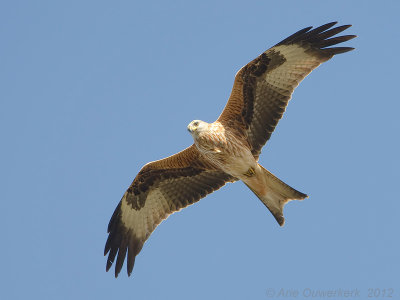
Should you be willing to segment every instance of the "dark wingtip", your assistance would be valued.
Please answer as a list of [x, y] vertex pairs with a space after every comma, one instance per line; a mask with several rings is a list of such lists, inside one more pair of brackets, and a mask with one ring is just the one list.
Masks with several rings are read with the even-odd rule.
[[356, 48], [350, 47], [334, 47], [330, 48], [321, 49], [324, 53], [328, 53], [330, 55], [335, 55], [345, 53], [353, 50]]
[[143, 242], [139, 239], [129, 230], [127, 231], [125, 227], [122, 227], [120, 223], [116, 223], [119, 225], [117, 227], [112, 229], [107, 240], [104, 253], [108, 255], [106, 266], [107, 273], [111, 268], [115, 260], [115, 278], [117, 278], [121, 271], [126, 257], [127, 259], [127, 272], [129, 277], [132, 273], [135, 261], [136, 255], [138, 255], [143, 246]]
[[104, 256], [106, 256], [110, 250], [111, 248], [110, 235], [109, 235], [106, 242], [104, 250]]
[[126, 254], [127, 250], [127, 245], [123, 242], [122, 242], [119, 249], [117, 258], [115, 266], [115, 277], [117, 277], [121, 270], [122, 269]]
[[107, 273], [110, 269], [113, 263], [114, 262], [109, 259], [107, 259], [106, 267], [106, 271]]
[[305, 28], [304, 28], [296, 32], [283, 40], [274, 46], [276, 46], [281, 45], [292, 42], [296, 37], [301, 36], [305, 33], [307, 33], [311, 28], [312, 30], [312, 26], [310, 26]]
[[327, 26], [331, 27], [337, 24], [339, 22], [337, 21], [334, 21], [327, 23], [319, 27], [325, 26]]
[[348, 35], [333, 37], [343, 31], [352, 26], [351, 24], [333, 27], [339, 22], [335, 21], [320, 26], [311, 30], [309, 30], [313, 27], [307, 27], [293, 34], [276, 45], [286, 45], [298, 43], [301, 44], [308, 44], [313, 48], [320, 51], [328, 56], [347, 52], [355, 49], [351, 47], [341, 47], [325, 48], [327, 47], [341, 43], [352, 39], [358, 36], [354, 35]]
[[[327, 30], [337, 24], [337, 21], [333, 22], [331, 22], [320, 26], [308, 32], [303, 35], [298, 37], [299, 40], [306, 40], [308, 37], [317, 35], [318, 34]], [[295, 42], [294, 40], [293, 42]]]
[[133, 265], [131, 266], [127, 265], [127, 271], [128, 277], [130, 277], [132, 273], [133, 269]]
[[132, 272], [135, 262], [135, 260], [137, 253], [135, 253], [134, 249], [135, 247], [131, 245], [132, 246], [128, 248], [127, 261], [127, 270], [128, 276], [130, 276]]
[[345, 24], [347, 25], [343, 25], [339, 26], [345, 28], [343, 30], [347, 29], [348, 28], [352, 27], [352, 24]]

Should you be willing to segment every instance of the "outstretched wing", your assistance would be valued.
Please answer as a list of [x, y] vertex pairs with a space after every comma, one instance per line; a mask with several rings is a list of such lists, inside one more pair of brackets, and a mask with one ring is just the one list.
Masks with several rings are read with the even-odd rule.
[[311, 30], [312, 26], [305, 28], [290, 36], [265, 52], [242, 68], [236, 75], [233, 88], [227, 104], [219, 118], [218, 121], [227, 126], [234, 128], [240, 128], [246, 132], [254, 156], [258, 157], [262, 148], [270, 137], [283, 114], [294, 90], [303, 79], [314, 69], [337, 54], [343, 53], [355, 49], [348, 47], [328, 47], [349, 40], [357, 36], [347, 35], [330, 38], [346, 29], [352, 25], [339, 26], [331, 29], [337, 22], [332, 22]]
[[193, 145], [178, 153], [165, 159], [146, 164], [138, 174], [131, 185], [125, 193], [113, 214], [109, 223], [108, 230], [109, 235], [105, 247], [104, 256], [109, 252], [106, 268], [107, 272], [112, 265], [116, 256], [115, 274], [117, 278], [127, 255], [127, 271], [129, 276], [132, 272], [136, 255], [141, 251], [144, 243], [156, 227], [171, 214], [197, 201], [223, 186], [226, 182], [235, 181], [233, 177], [213, 167], [202, 160], [196, 147]]

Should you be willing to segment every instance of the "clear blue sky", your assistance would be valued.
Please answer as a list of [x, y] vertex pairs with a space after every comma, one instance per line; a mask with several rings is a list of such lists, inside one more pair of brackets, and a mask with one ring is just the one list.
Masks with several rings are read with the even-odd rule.
[[[359, 289], [362, 297], [367, 300], [369, 288], [394, 288], [393, 297], [400, 297], [399, 229], [400, 103], [398, 94], [400, 34], [399, 1], [392, 1], [128, 1], [2, 1], [0, 5], [0, 129], [1, 133], [0, 204], [1, 250], [0, 299], [268, 299], [267, 290], [291, 289], [300, 291], [299, 300], [304, 289]], [[264, 205], [241, 183], [230, 184], [190, 207], [172, 216], [157, 228], [137, 258], [132, 276], [128, 279], [125, 268], [117, 280], [112, 272], [106, 273], [103, 252], [108, 221], [120, 198], [143, 164], [172, 154], [193, 143], [185, 128], [193, 118], [213, 122], [226, 104], [236, 71], [263, 51], [299, 29], [310, 25], [317, 26], [334, 20], [354, 26], [346, 32], [360, 36], [346, 44], [358, 49], [336, 57], [313, 72], [296, 90], [284, 117], [262, 154], [260, 162], [287, 183], [311, 196], [306, 201], [289, 203], [285, 209], [286, 225], [281, 229]]]

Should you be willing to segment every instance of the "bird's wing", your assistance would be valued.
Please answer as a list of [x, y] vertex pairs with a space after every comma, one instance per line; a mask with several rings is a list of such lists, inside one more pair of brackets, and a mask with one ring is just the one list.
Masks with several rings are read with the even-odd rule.
[[218, 120], [225, 126], [240, 129], [246, 134], [254, 156], [258, 157], [262, 148], [270, 137], [283, 114], [294, 90], [303, 79], [314, 69], [337, 54], [343, 53], [355, 49], [348, 47], [327, 47], [353, 39], [355, 35], [333, 36], [352, 26], [348, 25], [331, 28], [338, 22], [332, 22], [311, 30], [312, 26], [305, 28], [295, 33], [268, 50], [246, 65], [237, 73], [229, 100]]
[[227, 182], [236, 181], [233, 177], [217, 169], [203, 161], [196, 147], [193, 145], [178, 153], [165, 159], [145, 164], [123, 196], [112, 216], [108, 226], [109, 235], [105, 247], [104, 256], [109, 252], [106, 268], [108, 272], [116, 256], [115, 274], [117, 278], [127, 255], [127, 266], [128, 276], [132, 271], [136, 255], [140, 252], [145, 242], [156, 227], [171, 214], [183, 208], [196, 202], [210, 193], [222, 187]]

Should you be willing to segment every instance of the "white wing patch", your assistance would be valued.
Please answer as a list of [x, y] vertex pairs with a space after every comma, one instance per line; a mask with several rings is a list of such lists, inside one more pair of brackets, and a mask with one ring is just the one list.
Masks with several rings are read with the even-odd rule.
[[267, 54], [272, 51], [276, 53], [278, 52], [285, 57], [286, 61], [278, 67], [266, 73], [265, 78], [266, 82], [283, 91], [289, 92], [289, 97], [293, 90], [310, 72], [321, 64], [321, 59], [306, 52], [303, 47], [296, 45], [280, 45], [282, 46], [277, 46], [267, 51]]
[[[133, 209], [130, 204], [127, 203], [126, 196], [126, 191], [121, 201], [121, 221], [126, 228], [132, 230], [137, 238], [142, 239], [143, 241], [147, 239], [157, 226], [171, 214], [180, 211], [183, 207], [179, 206], [172, 202], [167, 200], [159, 188], [155, 188], [150, 191], [147, 196], [144, 207], [139, 210]], [[175, 180], [170, 180], [170, 183]]]
[[125, 227], [133, 231], [138, 238], [143, 239], [147, 239], [154, 229], [169, 215], [171, 210], [169, 206], [168, 202], [161, 192], [158, 188], [157, 188], [150, 191], [145, 202], [145, 205], [139, 210], [135, 210], [127, 203], [126, 198], [126, 192], [123, 197], [121, 203], [121, 220]]

